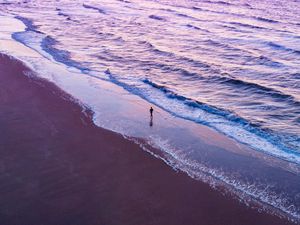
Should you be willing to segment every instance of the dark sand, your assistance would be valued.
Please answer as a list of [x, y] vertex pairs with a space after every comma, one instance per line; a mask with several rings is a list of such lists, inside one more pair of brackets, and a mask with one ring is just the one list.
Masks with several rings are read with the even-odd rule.
[[96, 127], [92, 122], [90, 113], [83, 114], [80, 106], [68, 100], [68, 96], [53, 85], [47, 82], [26, 77], [23, 72], [27, 70], [23, 65], [2, 55], [0, 59], [0, 225], [112, 225], [145, 225], [149, 224], [160, 225], [201, 225], [254, 225], [270, 225], [289, 224], [289, 222], [265, 213], [260, 213], [212, 189], [206, 184], [192, 179], [185, 174], [173, 170], [161, 161], [146, 153], [137, 145], [112, 132]]

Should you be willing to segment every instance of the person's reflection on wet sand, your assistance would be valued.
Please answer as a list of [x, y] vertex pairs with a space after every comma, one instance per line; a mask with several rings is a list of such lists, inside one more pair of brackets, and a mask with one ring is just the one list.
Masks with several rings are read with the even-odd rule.
[[150, 116], [150, 123], [149, 124], [151, 128], [153, 125], [153, 116]]

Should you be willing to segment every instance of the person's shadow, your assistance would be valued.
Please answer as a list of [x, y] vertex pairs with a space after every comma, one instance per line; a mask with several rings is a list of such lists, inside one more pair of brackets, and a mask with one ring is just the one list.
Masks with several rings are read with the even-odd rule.
[[150, 119], [149, 126], [152, 127], [153, 125], [153, 116], [151, 114]]

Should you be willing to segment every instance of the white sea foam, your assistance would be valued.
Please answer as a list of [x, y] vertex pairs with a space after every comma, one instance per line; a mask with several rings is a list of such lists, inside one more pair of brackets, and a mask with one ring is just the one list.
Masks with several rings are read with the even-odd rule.
[[148, 150], [146, 146], [141, 142], [135, 140], [144, 150], [152, 154], [156, 157], [161, 159], [174, 169], [182, 171], [186, 173], [192, 178], [207, 182], [213, 188], [225, 187], [225, 190], [236, 195], [241, 201], [248, 205], [253, 204], [253, 200], [260, 204], [263, 203], [267, 205], [261, 205], [263, 209], [269, 212], [275, 209], [275, 214], [279, 213], [278, 216], [292, 215], [292, 221], [296, 222], [300, 220], [300, 212], [290, 199], [283, 193], [279, 194], [274, 191], [276, 188], [276, 184], [265, 184], [256, 182], [238, 180], [231, 175], [226, 173], [222, 168], [213, 168], [206, 164], [198, 162], [189, 158], [185, 152], [171, 145], [168, 140], [164, 140], [158, 136], [151, 136], [147, 142], [149, 145], [157, 148], [163, 150], [163, 156], [154, 153]]

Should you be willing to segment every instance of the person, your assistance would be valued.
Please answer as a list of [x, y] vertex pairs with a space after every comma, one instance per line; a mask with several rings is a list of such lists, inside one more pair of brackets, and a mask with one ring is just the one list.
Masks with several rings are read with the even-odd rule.
[[149, 112], [150, 110], [150, 116], [153, 117], [153, 112], [154, 110], [151, 106]]
[[151, 106], [149, 112], [150, 110], [150, 123], [149, 124], [151, 128], [153, 125], [153, 111], [154, 111], [152, 107]]

